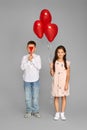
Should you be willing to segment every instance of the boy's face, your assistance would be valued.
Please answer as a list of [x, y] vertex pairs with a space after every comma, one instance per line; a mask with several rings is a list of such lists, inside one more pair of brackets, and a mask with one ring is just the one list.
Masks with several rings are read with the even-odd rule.
[[27, 46], [27, 50], [29, 54], [31, 54], [35, 52], [36, 48], [36, 46], [32, 44], [30, 44]]

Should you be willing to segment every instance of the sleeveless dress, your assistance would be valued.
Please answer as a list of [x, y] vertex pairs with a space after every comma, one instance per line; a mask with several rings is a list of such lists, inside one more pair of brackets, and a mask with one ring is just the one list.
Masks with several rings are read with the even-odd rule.
[[[69, 87], [68, 85], [68, 90], [66, 91], [64, 90], [66, 78], [66, 70], [64, 66], [64, 62], [62, 62], [56, 61], [55, 64], [55, 72], [53, 77], [52, 86], [52, 96], [55, 97], [59, 97], [68, 96], [69, 94]], [[68, 61], [66, 61], [67, 65], [68, 68], [70, 66], [70, 62]]]

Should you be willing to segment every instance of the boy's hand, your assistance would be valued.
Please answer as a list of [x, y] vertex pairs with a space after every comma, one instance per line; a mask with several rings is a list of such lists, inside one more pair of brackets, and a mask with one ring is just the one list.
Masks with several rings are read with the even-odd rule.
[[31, 61], [32, 61], [33, 57], [33, 55], [29, 55], [28, 60]]

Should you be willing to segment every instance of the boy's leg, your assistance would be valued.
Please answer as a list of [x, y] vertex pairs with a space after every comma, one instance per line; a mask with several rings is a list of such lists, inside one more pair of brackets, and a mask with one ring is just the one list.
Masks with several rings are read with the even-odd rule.
[[31, 83], [25, 83], [24, 89], [25, 93], [25, 97], [26, 109], [26, 113], [31, 113], [32, 111], [32, 95], [31, 88], [32, 90], [31, 85]]
[[[39, 91], [40, 85], [39, 84], [39, 80], [35, 82], [33, 82], [32, 89], [33, 103], [32, 107], [33, 105], [33, 114], [38, 113], [39, 113]], [[38, 114], [37, 114], [38, 116], [40, 115]]]

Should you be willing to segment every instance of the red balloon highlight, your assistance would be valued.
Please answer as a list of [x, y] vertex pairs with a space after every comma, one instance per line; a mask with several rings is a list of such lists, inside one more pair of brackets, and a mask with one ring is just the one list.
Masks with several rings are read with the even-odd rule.
[[52, 42], [56, 36], [58, 32], [58, 28], [56, 24], [52, 24], [50, 22], [47, 26], [46, 24], [45, 30], [45, 34], [48, 40], [48, 41]]
[[40, 14], [40, 19], [43, 23], [45, 25], [51, 22], [52, 18], [51, 13], [50, 14], [49, 10], [45, 9], [43, 9]]
[[36, 20], [34, 23], [33, 29], [36, 35], [40, 38], [44, 37], [43, 36], [44, 29], [43, 28], [43, 24], [40, 20]]

